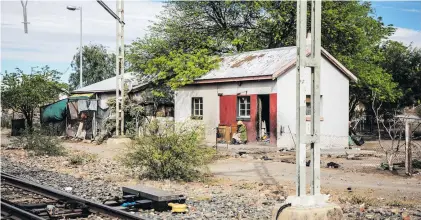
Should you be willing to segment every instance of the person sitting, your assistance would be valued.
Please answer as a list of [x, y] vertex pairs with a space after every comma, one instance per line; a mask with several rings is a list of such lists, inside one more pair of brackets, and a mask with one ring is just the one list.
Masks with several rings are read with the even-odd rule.
[[242, 121], [238, 121], [237, 126], [237, 133], [235, 133], [233, 134], [232, 143], [235, 144], [246, 144], [247, 142], [247, 129], [245, 125], [244, 125]]

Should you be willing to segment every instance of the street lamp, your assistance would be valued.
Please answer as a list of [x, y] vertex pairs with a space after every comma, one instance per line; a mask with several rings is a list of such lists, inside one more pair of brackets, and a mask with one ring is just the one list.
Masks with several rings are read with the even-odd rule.
[[79, 87], [81, 88], [83, 87], [82, 76], [82, 71], [83, 67], [82, 62], [82, 29], [82, 7], [71, 6], [67, 6], [67, 9], [73, 11], [79, 10], [80, 12], [80, 45], [79, 49], [80, 57], [80, 62], [79, 66], [80, 74], [80, 83]]

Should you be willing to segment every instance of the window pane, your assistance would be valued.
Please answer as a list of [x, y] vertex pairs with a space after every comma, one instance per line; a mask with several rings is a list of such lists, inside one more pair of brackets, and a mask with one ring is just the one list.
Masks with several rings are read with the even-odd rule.
[[245, 114], [245, 110], [240, 110], [240, 116], [244, 116]]
[[247, 103], [246, 108], [249, 109], [250, 109], [250, 103]]
[[203, 116], [203, 110], [200, 110], [200, 116]]
[[249, 109], [245, 112], [247, 112], [246, 116], [250, 116], [250, 110]]
[[196, 109], [195, 111], [195, 115], [199, 115], [199, 110]]

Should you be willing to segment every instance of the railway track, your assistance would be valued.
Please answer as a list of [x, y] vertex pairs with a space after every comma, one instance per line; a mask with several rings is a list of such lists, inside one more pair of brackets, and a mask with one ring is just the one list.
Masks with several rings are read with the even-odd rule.
[[98, 215], [114, 219], [121, 219], [138, 220], [145, 219], [125, 211], [124, 211], [118, 207], [113, 207], [87, 200], [59, 190], [30, 181], [5, 173], [1, 172], [2, 199], [1, 200], [1, 219], [12, 219], [16, 220], [21, 219], [32, 219], [36, 220], [55, 219], [83, 218], [92, 215]]

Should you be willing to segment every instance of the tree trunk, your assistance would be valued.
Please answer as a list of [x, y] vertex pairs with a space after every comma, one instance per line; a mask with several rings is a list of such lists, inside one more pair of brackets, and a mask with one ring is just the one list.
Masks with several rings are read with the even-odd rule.
[[349, 120], [351, 120], [354, 113], [355, 113], [355, 109], [358, 103], [358, 99], [356, 98], [352, 100], [352, 99], [351, 97], [349, 112]]
[[389, 154], [391, 155], [387, 158], [389, 169], [389, 171], [393, 171], [393, 162], [394, 154]]
[[32, 114], [29, 112], [23, 111], [22, 113], [24, 114], [26, 121], [26, 123], [29, 129], [32, 130], [33, 126], [33, 114]]

